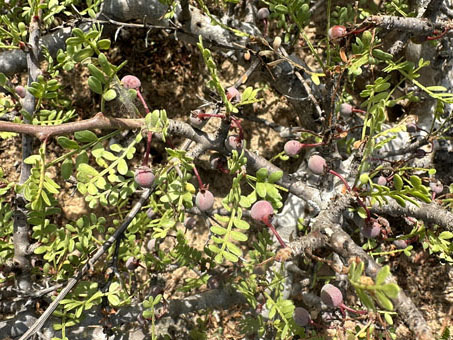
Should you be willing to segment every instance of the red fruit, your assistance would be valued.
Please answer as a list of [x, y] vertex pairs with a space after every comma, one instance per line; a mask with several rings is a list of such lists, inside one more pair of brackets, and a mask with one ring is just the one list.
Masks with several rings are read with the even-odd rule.
[[343, 297], [341, 291], [336, 287], [331, 284], [325, 284], [321, 290], [321, 299], [323, 303], [330, 307], [340, 307], [343, 303]]
[[130, 75], [125, 75], [121, 80], [121, 81], [126, 89], [136, 89], [140, 88], [141, 84], [141, 81], [136, 76]]
[[302, 143], [298, 142], [300, 141], [293, 140], [289, 140], [291, 141], [286, 142], [284, 146], [284, 150], [286, 154], [292, 157], [296, 156], [300, 151], [302, 148]]
[[198, 192], [195, 201], [196, 205], [200, 211], [207, 211], [211, 209], [212, 209], [214, 202], [214, 197], [212, 193], [208, 190], [204, 190], [203, 192], [201, 191]]
[[378, 237], [381, 233], [381, 226], [378, 222], [374, 222], [370, 225], [372, 226], [366, 225], [361, 229], [361, 231], [362, 235], [366, 238], [374, 238]]
[[334, 42], [337, 41], [344, 36], [347, 32], [346, 27], [341, 25], [336, 25], [332, 27], [331, 27], [328, 32], [329, 38], [331, 40]]
[[260, 8], [257, 13], [257, 16], [259, 20], [264, 20], [268, 18], [270, 14], [269, 9], [265, 7], [261, 8]]
[[442, 193], [443, 189], [443, 185], [439, 182], [431, 182], [429, 185], [431, 189], [434, 193], [438, 194]]
[[135, 181], [140, 187], [145, 188], [151, 188], [155, 178], [155, 176], [150, 168], [146, 166], [145, 166], [138, 168], [135, 172]]
[[347, 103], [342, 103], [340, 106], [340, 113], [343, 115], [350, 115], [353, 111], [353, 106]]
[[241, 148], [242, 146], [242, 142], [239, 137], [238, 135], [229, 135], [225, 141], [225, 145], [226, 149], [230, 152], [233, 150], [237, 150]]
[[301, 307], [296, 307], [294, 311], [293, 317], [295, 322], [298, 326], [303, 327], [307, 326], [310, 322], [311, 321], [311, 317], [309, 313], [305, 308]]
[[315, 174], [320, 175], [324, 174], [324, 173], [326, 166], [326, 162], [324, 158], [318, 155], [314, 155], [310, 157], [308, 161], [308, 168]]
[[267, 218], [272, 215], [273, 215], [274, 211], [272, 206], [269, 202], [264, 200], [260, 200], [260, 201], [255, 202], [251, 209], [251, 217], [256, 220], [261, 221], [263, 221], [267, 216]]
[[23, 86], [19, 85], [15, 87], [15, 91], [20, 98], [24, 98], [26, 95], [26, 90]]
[[387, 181], [386, 177], [382, 176], [378, 176], [380, 177], [377, 180], [377, 184], [383, 186], [385, 186], [387, 183]]
[[239, 91], [234, 87], [229, 87], [226, 91], [227, 100], [231, 102], [231, 101], [235, 101], [239, 102], [241, 99], [241, 95]]

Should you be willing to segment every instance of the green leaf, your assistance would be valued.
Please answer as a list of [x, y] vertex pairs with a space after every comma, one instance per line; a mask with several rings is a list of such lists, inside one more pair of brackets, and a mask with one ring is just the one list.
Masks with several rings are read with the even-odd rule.
[[103, 91], [102, 90], [102, 85], [100, 81], [96, 78], [94, 76], [90, 76], [88, 79], [88, 84], [91, 90], [96, 93], [102, 95]]
[[238, 218], [235, 218], [233, 222], [235, 227], [239, 229], [246, 230], [248, 230], [250, 227], [249, 223], [245, 221]]
[[390, 299], [386, 297], [383, 293], [377, 290], [376, 292], [375, 290], [375, 294], [377, 301], [382, 308], [392, 311], [393, 309], [393, 305]]
[[[223, 252], [222, 254], [225, 259], [232, 262], [236, 262], [238, 261], [238, 257], [235, 255], [227, 252]], [[217, 256], [216, 259], [217, 261]]]
[[101, 83], [106, 84], [107, 84], [107, 81], [105, 76], [103, 72], [98, 68], [94, 65], [90, 63], [87, 66], [92, 76], [93, 76], [101, 82]]
[[256, 173], [256, 177], [258, 182], [262, 182], [265, 181], [268, 176], [268, 170], [265, 168], [260, 168]]
[[94, 132], [87, 130], [82, 130], [84, 131], [79, 131], [75, 132], [74, 136], [78, 141], [87, 143], [89, 142], [93, 142], [98, 140], [98, 138]]
[[267, 191], [266, 190], [266, 183], [258, 182], [256, 184], [256, 191], [259, 196], [263, 198], [267, 197], [266, 196]]
[[393, 321], [392, 317], [390, 313], [384, 313], [384, 317], [386, 321], [389, 325], [393, 325], [394, 322]]
[[439, 234], [439, 239], [445, 240], [449, 240], [449, 239], [453, 238], [453, 233], [449, 231], [444, 231]]
[[57, 143], [64, 148], [69, 149], [73, 149], [75, 150], [79, 148], [79, 146], [77, 142], [69, 139], [69, 138], [62, 136], [61, 136], [57, 138]]
[[417, 176], [414, 176], [414, 175], [410, 177], [410, 181], [411, 183], [414, 187], [418, 187], [422, 185], [422, 183], [421, 179]]
[[76, 62], [80, 62], [84, 60], [93, 56], [94, 52], [95, 51], [91, 48], [85, 48], [83, 49], [78, 51], [74, 54], [73, 58]]
[[393, 283], [390, 283], [386, 284], [381, 288], [384, 293], [390, 298], [396, 298], [398, 295], [400, 289], [397, 284]]
[[118, 162], [117, 168], [119, 173], [122, 175], [126, 175], [128, 171], [128, 166], [125, 160], [123, 159], [119, 159]]
[[6, 78], [5, 74], [0, 72], [0, 86], [4, 86], [5, 85], [7, 81], [7, 76]]
[[403, 188], [403, 181], [401, 177], [397, 174], [395, 174], [393, 178], [393, 184], [394, 182], [395, 189], [399, 191], [400, 190]]
[[65, 159], [62, 164], [61, 167], [61, 176], [64, 178], [62, 179], [68, 180], [72, 174], [73, 170], [73, 163], [71, 159]]
[[235, 239], [233, 240], [243, 242], [247, 241], [248, 238], [247, 235], [244, 234], [238, 231], [231, 231], [230, 236], [231, 234], [232, 239]]
[[110, 89], [108, 90], [103, 94], [103, 98], [107, 101], [111, 101], [115, 99], [117, 95], [116, 91], [114, 89]]
[[226, 229], [222, 227], [217, 225], [213, 225], [214, 226], [211, 226], [210, 230], [215, 234], [220, 235], [224, 235], [228, 232], [227, 231]]
[[110, 47], [111, 43], [109, 39], [102, 39], [97, 42], [97, 47], [101, 50], [108, 50]]
[[356, 287], [356, 292], [358, 296], [367, 309], [371, 310], [375, 310], [375, 305], [373, 301], [366, 293], [363, 289], [357, 288]]
[[390, 268], [387, 264], [386, 266], [382, 267], [378, 273], [376, 277], [376, 285], [379, 285], [384, 284], [385, 280], [388, 276], [390, 273]]
[[117, 295], [113, 294], [108, 294], [107, 298], [108, 298], [109, 303], [113, 306], [119, 306], [121, 302], [120, 298]]
[[235, 255], [239, 257], [241, 257], [243, 255], [242, 251], [239, 247], [232, 243], [231, 242], [227, 242], [226, 245], [229, 251]]
[[283, 176], [283, 171], [275, 171], [277, 172], [273, 172], [269, 175], [268, 180], [269, 183], [274, 183], [280, 180]]

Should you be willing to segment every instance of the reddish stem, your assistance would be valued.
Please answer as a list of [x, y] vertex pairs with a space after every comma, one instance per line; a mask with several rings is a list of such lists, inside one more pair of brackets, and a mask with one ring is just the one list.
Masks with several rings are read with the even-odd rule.
[[139, 98], [139, 99], [144, 107], [146, 113], [147, 115], [150, 111], [139, 89], [136, 89], [137, 95]]
[[152, 139], [152, 132], [150, 131], [148, 131], [147, 136], [147, 143], [146, 147], [145, 156], [142, 165], [144, 166], [148, 165], [150, 151], [150, 147]]
[[232, 122], [232, 126], [238, 129], [239, 131], [239, 138], [241, 142], [244, 138], [244, 135], [242, 127], [239, 119], [234, 119], [233, 117]]
[[360, 109], [354, 108], [352, 108], [352, 112], [360, 113], [362, 114], [366, 114], [366, 111]]
[[435, 30], [434, 33], [438, 35], [433, 36], [429, 36], [425, 39], [428, 40], [436, 40], [441, 38], [447, 34], [451, 28], [449, 27], [445, 28], [444, 29], [440, 34], [438, 30]]
[[269, 216], [270, 215], [266, 216], [262, 219], [262, 222], [266, 224], [266, 225], [273, 233], [276, 237], [283, 249], [287, 247], [286, 244], [280, 236], [274, 227], [270, 222], [269, 220]]
[[349, 185], [346, 181], [340, 174], [333, 170], [329, 169], [328, 172], [333, 175], [337, 177], [343, 182], [345, 186], [348, 191], [351, 191], [351, 189]]
[[199, 185], [199, 187], [200, 191], [204, 191], [205, 190], [205, 186], [202, 181], [200, 176], [194, 164], [193, 169], [195, 174], [197, 178]]
[[345, 310], [358, 314], [363, 315], [368, 313], [367, 311], [363, 311], [355, 310], [347, 306], [343, 303], [341, 303], [339, 307], [344, 317], [345, 315], [346, 317], [344, 310]]
[[197, 117], [201, 119], [212, 117], [220, 118], [224, 119], [226, 118], [225, 115], [221, 114], [211, 114], [203, 113], [199, 113], [198, 112]]

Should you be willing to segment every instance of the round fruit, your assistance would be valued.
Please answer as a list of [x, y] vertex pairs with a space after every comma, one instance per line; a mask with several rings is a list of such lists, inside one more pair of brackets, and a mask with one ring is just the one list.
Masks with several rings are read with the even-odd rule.
[[298, 326], [303, 327], [307, 326], [310, 322], [311, 321], [311, 317], [309, 313], [305, 308], [301, 307], [296, 307], [294, 311], [293, 317], [295, 322]]
[[367, 225], [364, 226], [361, 230], [362, 235], [366, 238], [375, 238], [379, 236], [381, 232], [381, 225], [377, 222], [373, 222], [371, 226]]
[[386, 177], [382, 176], [378, 176], [380, 177], [377, 180], [377, 184], [383, 186], [385, 186], [387, 183], [387, 181]]
[[229, 102], [234, 101], [232, 100], [239, 102], [241, 99], [241, 95], [239, 91], [234, 87], [229, 87], [226, 91], [226, 95]]
[[404, 240], [396, 239], [398, 240], [394, 240], [393, 243], [396, 247], [398, 249], [405, 249], [407, 246], [407, 242]]
[[257, 16], [259, 20], [264, 20], [268, 18], [270, 14], [269, 9], [265, 7], [261, 8], [260, 8], [257, 13]]
[[201, 118], [198, 116], [201, 112], [202, 113], [204, 112], [200, 110], [195, 110], [191, 112], [190, 118], [189, 120], [191, 125], [196, 128], [199, 128], [203, 127], [203, 126], [208, 119], [209, 118]]
[[155, 176], [150, 168], [146, 166], [145, 166], [138, 168], [135, 172], [135, 181], [140, 187], [145, 188], [151, 188], [155, 178]]
[[347, 103], [342, 103], [340, 106], [340, 113], [343, 115], [350, 115], [352, 113], [353, 109], [352, 105], [351, 105]]
[[318, 155], [314, 155], [310, 157], [308, 161], [308, 168], [315, 174], [320, 175], [324, 174], [324, 171], [326, 167], [326, 162], [324, 158]]
[[434, 193], [438, 194], [442, 193], [443, 189], [443, 185], [439, 182], [431, 182], [429, 185], [431, 189]]
[[15, 87], [15, 91], [20, 98], [24, 98], [26, 95], [26, 90], [23, 86], [19, 85]]
[[265, 200], [262, 200], [255, 202], [251, 209], [251, 217], [256, 220], [261, 221], [266, 217], [273, 215], [274, 211], [272, 206], [271, 203]]
[[195, 201], [196, 205], [200, 211], [207, 211], [211, 209], [212, 209], [214, 202], [214, 197], [212, 193], [208, 190], [204, 190], [203, 192], [201, 191], [198, 192]]
[[135, 270], [138, 266], [139, 262], [133, 257], [129, 257], [125, 265], [127, 269], [131, 271]]
[[226, 149], [230, 152], [233, 150], [237, 150], [241, 148], [242, 146], [242, 142], [239, 137], [238, 135], [229, 135], [225, 141], [225, 145]]
[[121, 80], [121, 81], [126, 89], [136, 89], [140, 88], [141, 84], [141, 81], [136, 76], [130, 75], [125, 75]]
[[149, 208], [146, 212], [148, 218], [151, 219], [155, 216], [155, 213], [152, 208]]
[[343, 302], [343, 297], [341, 291], [336, 287], [331, 284], [325, 284], [321, 290], [321, 299], [323, 303], [330, 307], [339, 307]]
[[156, 239], [152, 238], [154, 239], [150, 239], [147, 244], [146, 247], [149, 252], [154, 252], [156, 247]]
[[336, 25], [332, 27], [331, 27], [328, 32], [329, 38], [330, 40], [335, 41], [336, 41], [343, 37], [346, 33], [346, 27], [341, 25]]
[[302, 148], [302, 143], [298, 142], [300, 141], [293, 140], [289, 140], [291, 141], [286, 142], [284, 146], [284, 150], [286, 154], [292, 157], [296, 156], [300, 151]]
[[210, 160], [211, 168], [214, 170], [216, 170], [222, 167], [227, 164], [225, 157], [222, 155], [218, 153], [211, 155]]
[[417, 125], [413, 123], [410, 123], [406, 124], [406, 131], [409, 133], [413, 133], [417, 132]]

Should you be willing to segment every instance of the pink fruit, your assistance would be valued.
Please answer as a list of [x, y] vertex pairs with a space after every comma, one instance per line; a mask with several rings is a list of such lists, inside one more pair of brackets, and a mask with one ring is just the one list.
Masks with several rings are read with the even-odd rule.
[[23, 86], [19, 85], [15, 87], [15, 91], [20, 98], [24, 98], [26, 95], [26, 90]]
[[257, 13], [257, 16], [259, 20], [264, 20], [268, 18], [270, 14], [269, 9], [265, 7], [261, 8], [260, 8]]
[[377, 184], [383, 186], [385, 186], [387, 183], [387, 181], [386, 177], [382, 176], [378, 176], [380, 177], [377, 180]]
[[129, 257], [125, 265], [128, 270], [133, 271], [138, 267], [139, 263], [134, 257]]
[[141, 81], [136, 76], [130, 75], [125, 75], [121, 80], [121, 81], [126, 89], [136, 89], [140, 88], [141, 84]]
[[381, 233], [382, 227], [381, 229], [381, 225], [377, 222], [374, 222], [370, 225], [365, 225], [361, 230], [362, 235], [366, 238], [374, 238], [378, 237]]
[[202, 118], [197, 115], [204, 113], [200, 110], [194, 110], [193, 112], [192, 110], [189, 120], [191, 125], [196, 128], [199, 128], [203, 127], [206, 122], [209, 118]]
[[200, 211], [206, 211], [210, 210], [213, 206], [214, 202], [214, 197], [212, 193], [208, 190], [202, 190], [204, 191], [199, 191], [196, 196], [196, 200], [195, 201], [196, 205]]
[[251, 211], [251, 217], [256, 220], [261, 221], [263, 221], [265, 217], [269, 218], [269, 216], [273, 215], [274, 211], [272, 206], [269, 202], [264, 200], [259, 200], [261, 201], [258, 201], [252, 206]]
[[321, 290], [321, 299], [323, 303], [330, 307], [340, 307], [343, 303], [343, 297], [341, 291], [336, 287], [331, 284], [325, 284]]
[[155, 216], [155, 213], [152, 208], [149, 208], [146, 212], [148, 218], [151, 219]]
[[302, 148], [302, 143], [298, 142], [300, 141], [293, 140], [289, 140], [291, 141], [286, 142], [284, 146], [284, 150], [286, 154], [292, 157], [296, 156], [300, 151]]
[[135, 181], [140, 187], [145, 188], [151, 188], [155, 178], [155, 176], [150, 168], [146, 166], [142, 166], [135, 171]]
[[295, 322], [298, 326], [303, 327], [307, 326], [310, 322], [311, 321], [311, 317], [309, 313], [305, 308], [301, 307], [296, 307], [294, 311], [293, 317]]
[[439, 182], [431, 182], [429, 185], [432, 191], [437, 194], [441, 194], [443, 190], [443, 185]]
[[146, 247], [149, 252], [154, 252], [156, 247], [156, 239], [150, 239], [147, 244]]
[[407, 246], [407, 242], [404, 240], [396, 239], [398, 240], [394, 240], [393, 243], [396, 247], [398, 249], [405, 249]]
[[350, 115], [353, 111], [353, 106], [347, 103], [342, 103], [340, 106], [340, 113], [343, 115]]
[[229, 87], [226, 91], [226, 96], [228, 101], [233, 102], [231, 101], [235, 101], [239, 102], [241, 99], [241, 95], [239, 91], [234, 87]]
[[308, 161], [308, 168], [315, 174], [320, 175], [324, 174], [324, 173], [326, 166], [326, 162], [324, 158], [318, 155], [314, 155], [310, 157]]
[[328, 32], [329, 38], [331, 40], [335, 42], [336, 41], [337, 41], [344, 36], [347, 32], [346, 27], [341, 25], [335, 25], [330, 28]]
[[238, 135], [229, 135], [225, 141], [225, 145], [226, 149], [230, 152], [233, 150], [237, 150], [241, 148], [242, 146], [242, 142], [239, 137]]
[[224, 156], [220, 154], [216, 153], [216, 154], [211, 155], [210, 160], [211, 168], [214, 170], [218, 170], [216, 169], [223, 168], [227, 163], [227, 162]]

